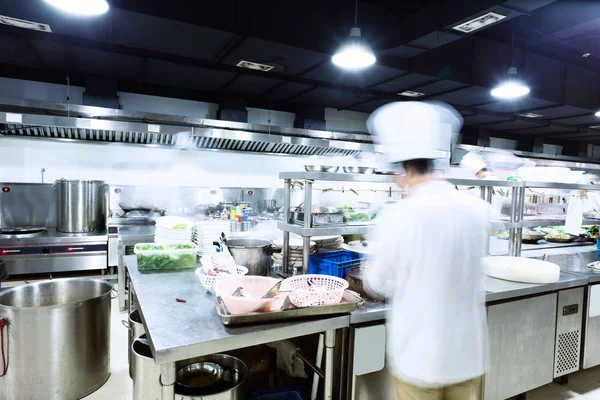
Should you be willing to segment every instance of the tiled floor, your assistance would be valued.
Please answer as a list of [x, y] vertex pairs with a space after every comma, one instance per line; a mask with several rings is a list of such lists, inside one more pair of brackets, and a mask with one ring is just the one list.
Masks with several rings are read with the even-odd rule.
[[[105, 385], [85, 399], [90, 400], [132, 400], [132, 382], [128, 375], [127, 346], [127, 330], [120, 322], [128, 316], [124, 313], [119, 313], [117, 300], [113, 300], [111, 326], [112, 335], [111, 342], [111, 376]], [[569, 376], [569, 383], [567, 387], [553, 383], [537, 389], [527, 394], [527, 400], [561, 400], [572, 399], [585, 400], [600, 400], [600, 366], [588, 370], [580, 371]]]

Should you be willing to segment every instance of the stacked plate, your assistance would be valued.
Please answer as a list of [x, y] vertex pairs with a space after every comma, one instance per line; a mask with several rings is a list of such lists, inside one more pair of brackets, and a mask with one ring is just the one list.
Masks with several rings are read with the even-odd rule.
[[192, 230], [194, 225], [192, 221], [183, 217], [169, 216], [157, 218], [156, 222], [154, 242], [158, 244], [181, 244], [190, 243], [192, 238]]
[[199, 251], [199, 255], [215, 254], [215, 247], [214, 242], [218, 242], [222, 233], [224, 233], [226, 238], [229, 238], [231, 233], [231, 225], [230, 221], [212, 220], [208, 220], [204, 221], [197, 221], [194, 226], [192, 237], [192, 242], [198, 245]]
[[317, 252], [321, 252], [336, 251], [341, 250], [344, 242], [343, 236], [339, 235], [331, 235], [329, 236], [325, 236], [311, 237], [311, 241], [316, 242], [316, 248]]
[[[303, 238], [290, 238], [289, 245], [289, 266], [294, 268], [298, 268], [302, 267], [303, 263]], [[275, 253], [271, 258], [273, 265], [283, 265], [283, 253]], [[283, 239], [277, 239], [273, 241], [273, 245], [277, 248], [283, 249]], [[311, 240], [309, 254], [314, 254], [315, 252], [316, 243]]]

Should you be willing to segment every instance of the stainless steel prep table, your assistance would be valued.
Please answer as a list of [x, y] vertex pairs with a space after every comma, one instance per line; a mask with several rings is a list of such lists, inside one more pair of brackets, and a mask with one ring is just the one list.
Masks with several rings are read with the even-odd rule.
[[[350, 319], [348, 315], [283, 323], [275, 323], [234, 328], [226, 328], [216, 313], [214, 297], [203, 289], [193, 271], [186, 271], [166, 273], [140, 273], [137, 268], [136, 256], [128, 255], [124, 259], [131, 285], [133, 286], [141, 317], [145, 327], [156, 364], [161, 365], [163, 392], [162, 399], [174, 399], [175, 363], [182, 360], [312, 334], [325, 332], [326, 363], [324, 385], [325, 399], [331, 399], [333, 386], [333, 352], [335, 345], [335, 331], [349, 326]], [[176, 298], [186, 299], [186, 303], [177, 303]]]
[[[577, 275], [570, 273], [561, 273], [559, 282], [545, 285], [539, 284], [532, 284], [513, 282], [488, 277], [484, 277], [483, 282], [486, 292], [486, 303], [509, 300], [515, 298], [551, 292], [568, 288], [587, 285], [588, 281], [586, 277]], [[350, 324], [359, 324], [376, 321], [384, 320], [390, 307], [389, 303], [381, 302], [366, 301], [364, 305], [350, 315]]]
[[131, 226], [118, 226], [118, 265], [118, 274], [119, 310], [122, 312], [128, 310], [128, 290], [125, 271], [124, 257], [126, 256], [127, 251], [127, 247], [133, 246], [138, 243], [150, 243], [154, 242], [155, 225], [135, 225]]

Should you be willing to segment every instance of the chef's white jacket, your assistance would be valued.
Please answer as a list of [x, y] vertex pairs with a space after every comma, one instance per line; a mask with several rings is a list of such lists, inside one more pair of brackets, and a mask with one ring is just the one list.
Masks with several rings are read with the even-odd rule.
[[412, 188], [407, 198], [383, 210], [378, 217], [372, 238], [379, 250], [365, 274], [366, 291], [391, 299], [391, 311], [388, 315], [387, 332], [387, 364], [394, 376], [415, 386], [435, 388], [466, 381], [484, 374], [486, 365], [487, 333], [485, 310], [485, 294], [481, 286], [481, 258], [485, 255], [489, 238], [490, 206], [483, 200], [459, 191], [445, 181], [431, 181]]

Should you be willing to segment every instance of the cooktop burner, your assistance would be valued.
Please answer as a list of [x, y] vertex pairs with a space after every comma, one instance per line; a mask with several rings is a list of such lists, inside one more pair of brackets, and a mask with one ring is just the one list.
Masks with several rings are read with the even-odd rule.
[[0, 235], [12, 236], [31, 235], [38, 234], [42, 233], [46, 231], [46, 227], [27, 226], [25, 227], [12, 227], [0, 228]]

